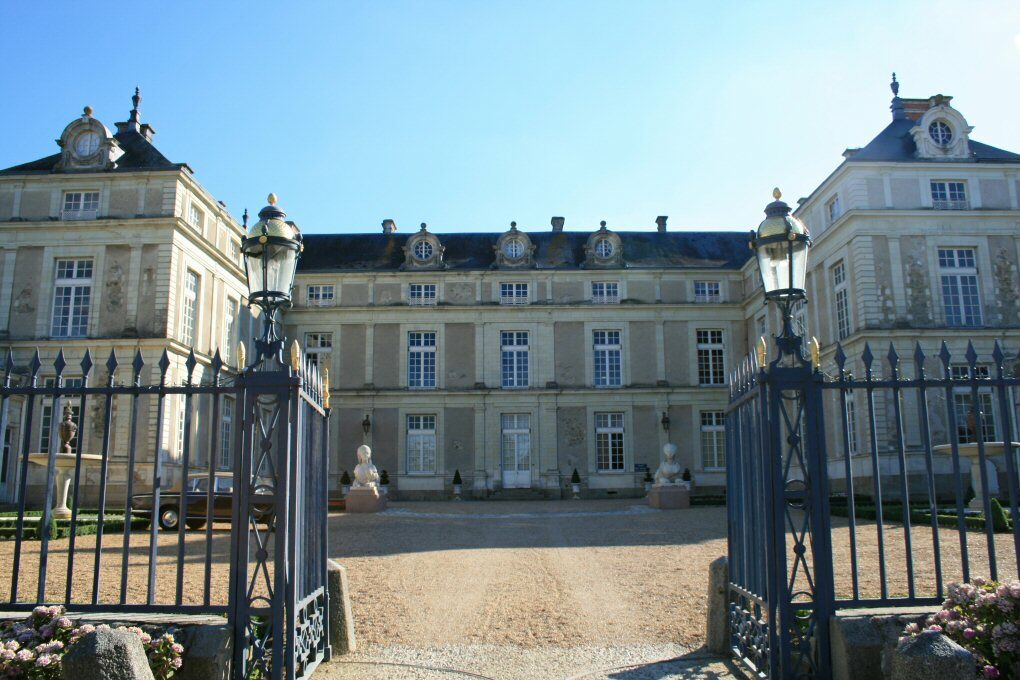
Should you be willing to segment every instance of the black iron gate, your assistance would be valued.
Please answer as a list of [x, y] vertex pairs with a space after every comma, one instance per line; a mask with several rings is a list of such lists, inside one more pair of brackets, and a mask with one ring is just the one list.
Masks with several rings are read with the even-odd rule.
[[[944, 342], [933, 357], [914, 344], [911, 362], [902, 362], [893, 343], [883, 360], [877, 359], [866, 342], [857, 360], [850, 360], [838, 343], [832, 357], [830, 375], [823, 373], [817, 343], [810, 362], [801, 355], [799, 338], [783, 339], [795, 347], [767, 365], [764, 341], [731, 375], [727, 425], [727, 473], [730, 628], [733, 654], [763, 678], [829, 678], [829, 620], [840, 608], [940, 605], [950, 580], [967, 581], [974, 576], [995, 579], [1020, 571], [1020, 525], [1015, 394], [1019, 361], [1008, 358], [997, 341], [984, 363], [970, 341], [962, 357], [954, 357]], [[968, 504], [967, 468], [976, 499]], [[834, 541], [838, 540], [840, 559], [834, 562]]]

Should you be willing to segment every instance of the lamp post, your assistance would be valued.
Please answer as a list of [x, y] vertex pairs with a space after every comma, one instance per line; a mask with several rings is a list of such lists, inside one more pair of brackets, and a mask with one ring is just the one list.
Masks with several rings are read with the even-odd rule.
[[[256, 306], [263, 311], [263, 328], [261, 337], [255, 340], [256, 354], [250, 368], [269, 358], [275, 358], [279, 363], [283, 364], [282, 353], [285, 339], [278, 329], [277, 310], [291, 306], [291, 298], [297, 263], [303, 248], [301, 233], [294, 223], [285, 221], [286, 213], [278, 206], [275, 194], [268, 194], [268, 205], [259, 212], [259, 220], [248, 230], [241, 247], [244, 259], [249, 292], [249, 306]], [[244, 216], [244, 225], [247, 230], [247, 210]]]
[[779, 304], [782, 316], [782, 331], [776, 338], [781, 357], [788, 355], [799, 355], [803, 339], [793, 330], [792, 313], [795, 303], [806, 301], [805, 280], [807, 264], [807, 255], [811, 242], [808, 230], [802, 221], [791, 215], [791, 208], [781, 200], [781, 193], [777, 187], [773, 192], [774, 201], [765, 207], [766, 218], [760, 224], [756, 232], [752, 230], [750, 246], [756, 253], [763, 284], [766, 303], [775, 302]]

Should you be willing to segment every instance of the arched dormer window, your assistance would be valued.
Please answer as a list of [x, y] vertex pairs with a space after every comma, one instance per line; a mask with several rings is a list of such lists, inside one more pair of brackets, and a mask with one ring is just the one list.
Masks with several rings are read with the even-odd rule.
[[936, 159], [964, 159], [970, 157], [969, 140], [969, 132], [973, 129], [958, 111], [950, 106], [951, 97], [936, 95], [930, 99], [930, 107], [921, 117], [910, 131], [916, 146], [916, 154], [917, 158]]
[[619, 236], [606, 228], [606, 221], [601, 221], [599, 230], [590, 236], [584, 248], [585, 258], [584, 268], [607, 268], [622, 267], [624, 263], [622, 242]]
[[443, 258], [445, 249], [441, 244], [437, 236], [428, 231], [426, 223], [422, 223], [419, 231], [408, 238], [403, 248], [404, 254], [404, 262], [401, 268], [418, 270], [427, 269], [441, 269], [446, 267]]
[[511, 222], [511, 228], [502, 234], [494, 247], [495, 259], [494, 266], [500, 268], [524, 268], [531, 267], [533, 263], [533, 254], [535, 247], [526, 233], [517, 230], [516, 222]]
[[61, 157], [56, 166], [56, 170], [65, 171], [88, 170], [107, 170], [116, 167], [116, 161], [124, 154], [119, 144], [108, 129], [99, 121], [92, 116], [92, 108], [86, 106], [82, 115], [67, 125], [56, 142], [61, 148]]

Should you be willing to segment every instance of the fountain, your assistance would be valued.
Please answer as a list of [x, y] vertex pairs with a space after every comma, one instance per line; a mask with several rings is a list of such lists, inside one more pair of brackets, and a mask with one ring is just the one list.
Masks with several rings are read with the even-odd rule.
[[[70, 404], [65, 404], [63, 411], [63, 418], [58, 427], [58, 432], [61, 443], [59, 450], [54, 456], [56, 472], [54, 489], [56, 493], [52, 515], [59, 519], [69, 519], [72, 513], [67, 503], [69, 489], [71, 481], [71, 474], [80, 458], [82, 465], [101, 461], [103, 456], [92, 454], [77, 454], [73, 452], [69, 442], [75, 437], [78, 427], [72, 420], [72, 413]], [[50, 460], [50, 453], [29, 453], [29, 462], [47, 468]]]
[[[960, 459], [969, 458], [971, 462], [971, 485], [975, 493], [974, 497], [968, 505], [968, 509], [983, 512], [985, 491], [982, 484], [979, 448], [977, 443], [957, 444]], [[1000, 456], [1004, 454], [1006, 449], [1005, 443], [1001, 441], [983, 442], [986, 463], [994, 456]], [[952, 449], [951, 444], [933, 446], [932, 451], [937, 454], [951, 455]], [[990, 488], [989, 492], [994, 493], [998, 492], [998, 484], [991, 470], [987, 470], [988, 479]], [[1014, 457], [1020, 450], [1020, 443], [1012, 441], [1012, 449]], [[994, 469], [994, 462], [990, 465]]]

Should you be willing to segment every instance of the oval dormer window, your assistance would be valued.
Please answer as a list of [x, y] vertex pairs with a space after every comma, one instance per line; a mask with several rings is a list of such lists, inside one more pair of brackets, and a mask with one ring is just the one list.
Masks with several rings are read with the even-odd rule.
[[949, 125], [942, 121], [935, 121], [929, 125], [928, 131], [930, 136], [934, 142], [942, 146], [946, 146], [951, 142], [953, 137], [952, 130]]
[[503, 248], [505, 256], [509, 259], [520, 259], [524, 254], [525, 248], [522, 240], [518, 238], [512, 238], [505, 241]]
[[433, 254], [433, 247], [428, 241], [422, 240], [414, 246], [414, 253], [417, 259], [422, 260], [428, 260]]
[[607, 238], [602, 238], [597, 241], [595, 247], [595, 253], [599, 258], [606, 259], [612, 256], [614, 249], [612, 241]]

